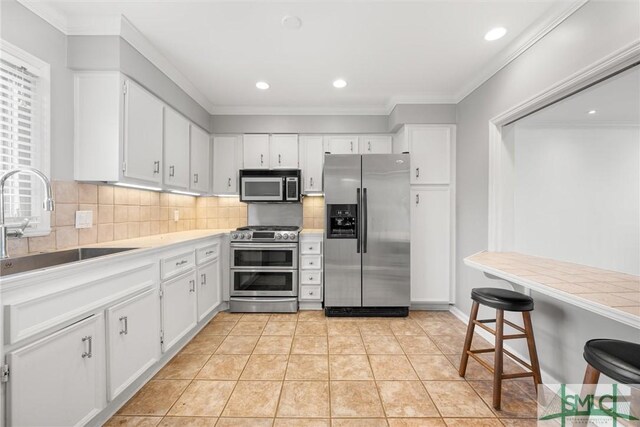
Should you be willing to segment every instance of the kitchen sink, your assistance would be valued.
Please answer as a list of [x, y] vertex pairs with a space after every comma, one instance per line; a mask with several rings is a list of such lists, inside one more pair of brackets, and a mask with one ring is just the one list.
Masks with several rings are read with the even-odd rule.
[[0, 277], [50, 267], [61, 265], [122, 252], [133, 250], [139, 248], [79, 248], [75, 249], [30, 255], [13, 258], [4, 259], [0, 261]]

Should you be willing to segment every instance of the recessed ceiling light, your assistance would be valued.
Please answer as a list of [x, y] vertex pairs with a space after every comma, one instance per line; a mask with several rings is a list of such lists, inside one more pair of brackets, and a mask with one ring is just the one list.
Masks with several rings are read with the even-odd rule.
[[597, 111], [595, 110], [592, 110], [588, 111], [589, 116], [590, 115], [592, 115], [596, 114]]
[[256, 86], [258, 89], [265, 90], [269, 89], [270, 85], [266, 82], [262, 81], [260, 81], [256, 83]]
[[507, 30], [503, 27], [497, 27], [492, 29], [485, 34], [484, 39], [488, 41], [493, 41], [502, 38], [507, 32]]
[[285, 28], [294, 30], [300, 28], [302, 23], [301, 19], [299, 18], [300, 17], [287, 15], [283, 17], [281, 22], [282, 24]]
[[345, 80], [341, 79], [338, 79], [333, 82], [333, 86], [336, 88], [343, 88], [347, 86], [347, 82]]

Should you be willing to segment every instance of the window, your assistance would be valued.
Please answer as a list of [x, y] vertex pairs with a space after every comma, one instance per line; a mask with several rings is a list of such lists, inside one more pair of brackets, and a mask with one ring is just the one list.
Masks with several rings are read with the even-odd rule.
[[[49, 66], [38, 59], [1, 40], [0, 41], [0, 175], [10, 170], [21, 167], [30, 167], [38, 169], [48, 175], [49, 157], [48, 131]], [[31, 221], [25, 234], [31, 236], [48, 234], [50, 227], [50, 214], [42, 208], [43, 188], [38, 179], [30, 174], [18, 174], [9, 178], [5, 185], [4, 197], [5, 207], [5, 219], [7, 223], [18, 223], [27, 218]]]

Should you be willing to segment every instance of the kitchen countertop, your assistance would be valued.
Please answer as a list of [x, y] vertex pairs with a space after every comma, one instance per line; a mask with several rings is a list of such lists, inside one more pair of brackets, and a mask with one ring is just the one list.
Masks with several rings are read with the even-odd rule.
[[583, 308], [640, 329], [640, 276], [611, 271], [577, 264], [512, 252], [492, 252], [484, 251], [468, 257], [464, 260], [466, 265], [484, 272], [487, 276], [504, 280]]
[[219, 235], [227, 234], [233, 229], [205, 229], [203, 230], [194, 230], [161, 234], [129, 239], [86, 245], [81, 247], [111, 247], [116, 248], [123, 247], [152, 248], [175, 244], [191, 240]]

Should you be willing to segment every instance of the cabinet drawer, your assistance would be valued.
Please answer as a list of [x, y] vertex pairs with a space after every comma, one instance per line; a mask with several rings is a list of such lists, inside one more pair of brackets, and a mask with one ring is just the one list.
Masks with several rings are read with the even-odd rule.
[[301, 257], [301, 269], [306, 270], [308, 269], [313, 270], [320, 270], [322, 267], [322, 261], [321, 263], [322, 257], [320, 256], [314, 256], [306, 255]]
[[317, 254], [317, 255], [321, 254], [321, 252], [322, 242], [318, 241], [304, 241], [300, 243], [300, 250], [302, 254]]
[[212, 260], [216, 259], [219, 255], [220, 251], [220, 246], [219, 241], [215, 243], [201, 248], [196, 249], [196, 259], [198, 266]]
[[300, 286], [300, 295], [299, 300], [321, 300], [321, 286]]
[[195, 266], [195, 255], [193, 251], [190, 251], [172, 256], [161, 260], [161, 277], [163, 280], [169, 277], [173, 277], [187, 271]]
[[321, 285], [321, 275], [322, 273], [319, 271], [305, 271], [300, 273], [300, 280], [301, 284]]

